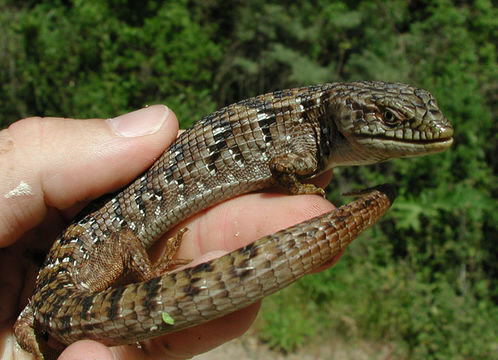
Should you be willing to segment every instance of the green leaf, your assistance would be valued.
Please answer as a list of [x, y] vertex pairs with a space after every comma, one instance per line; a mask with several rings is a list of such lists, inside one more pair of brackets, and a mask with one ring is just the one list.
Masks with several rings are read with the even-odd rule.
[[174, 325], [175, 322], [173, 318], [166, 312], [162, 312], [162, 318], [163, 322], [169, 325]]

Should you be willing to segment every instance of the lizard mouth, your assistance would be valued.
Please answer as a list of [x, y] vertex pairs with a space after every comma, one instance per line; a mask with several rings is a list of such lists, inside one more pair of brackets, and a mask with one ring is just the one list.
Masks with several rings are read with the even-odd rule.
[[414, 140], [412, 141], [408, 140], [404, 140], [398, 141], [394, 138], [393, 142], [398, 143], [401, 148], [406, 148], [409, 157], [413, 150], [413, 155], [417, 155], [419, 154], [418, 150], [420, 149], [421, 152], [433, 153], [440, 152], [447, 150], [453, 144], [454, 138], [450, 137], [446, 138], [427, 140], [419, 140], [421, 141]]
[[[422, 146], [434, 144], [437, 145], [443, 145], [450, 146], [454, 141], [453, 137], [440, 138], [434, 139], [402, 139], [384, 136], [375, 136], [370, 139], [377, 139], [381, 141], [389, 141], [393, 143], [402, 143], [415, 146], [421, 145]], [[364, 137], [367, 138], [369, 137]]]
[[453, 138], [454, 130], [451, 125], [444, 123], [440, 123], [435, 126], [425, 131], [421, 131], [416, 129], [405, 128], [401, 129], [385, 129], [385, 132], [367, 134], [369, 133], [360, 134], [357, 141], [366, 146], [372, 145], [379, 148], [386, 148], [386, 143], [404, 152], [414, 153], [420, 153], [419, 150], [433, 152], [443, 151], [451, 146], [454, 140]]
[[454, 141], [453, 137], [449, 137], [434, 139], [424, 139], [416, 140], [395, 138], [383, 136], [375, 136], [371, 137], [365, 136], [357, 139], [357, 142], [362, 145], [367, 147], [374, 148], [383, 152], [392, 152], [393, 156], [404, 157], [417, 156], [417, 155], [441, 152], [447, 150], [452, 145]]

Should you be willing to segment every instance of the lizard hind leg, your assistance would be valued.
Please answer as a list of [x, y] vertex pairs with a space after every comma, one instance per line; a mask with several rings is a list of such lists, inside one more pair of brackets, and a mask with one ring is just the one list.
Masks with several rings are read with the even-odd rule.
[[309, 156], [303, 156], [293, 153], [283, 154], [272, 158], [269, 164], [273, 177], [280, 186], [285, 189], [291, 194], [295, 195], [302, 194], [312, 194], [321, 195], [323, 198], [326, 195], [324, 189], [308, 183], [304, 183], [300, 180], [309, 177], [317, 173], [317, 167], [316, 160]]
[[14, 325], [14, 332], [16, 340], [22, 349], [30, 353], [38, 360], [43, 360], [44, 356], [42, 352], [42, 347], [44, 351], [47, 348], [46, 343], [37, 333], [35, 329], [35, 321], [32, 307], [28, 304], [20, 314]]
[[186, 228], [179, 231], [177, 235], [167, 240], [166, 249], [159, 261], [154, 264], [150, 260], [149, 255], [140, 240], [134, 232], [128, 229], [112, 234], [110, 240], [94, 248], [91, 258], [95, 261], [81, 263], [78, 269], [74, 272], [75, 284], [85, 283], [87, 289], [93, 292], [99, 291], [109, 287], [124, 274], [128, 273], [133, 274], [141, 281], [146, 281], [162, 275], [176, 266], [188, 263], [191, 261], [172, 259], [180, 246], [183, 235], [186, 231]]
[[166, 240], [166, 244], [164, 252], [157, 262], [154, 265], [154, 273], [159, 276], [170, 271], [175, 269], [176, 267], [190, 263], [192, 259], [173, 259], [179, 248], [183, 239], [184, 234], [188, 231], [188, 227], [184, 227], [179, 230], [175, 235], [171, 237]]
[[122, 232], [119, 236], [124, 255], [124, 267], [129, 271], [137, 276], [140, 281], [146, 281], [160, 276], [178, 266], [189, 263], [192, 260], [173, 259], [179, 248], [184, 234], [188, 229], [183, 227], [176, 235], [167, 239], [164, 252], [157, 262], [152, 263], [146, 250], [141, 244], [137, 236], [131, 231]]

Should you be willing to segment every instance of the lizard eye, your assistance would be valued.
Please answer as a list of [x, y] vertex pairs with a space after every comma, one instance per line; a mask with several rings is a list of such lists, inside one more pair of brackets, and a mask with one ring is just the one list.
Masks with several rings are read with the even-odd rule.
[[397, 116], [391, 111], [389, 110], [385, 110], [383, 114], [383, 121], [389, 126], [393, 126], [397, 124], [398, 122]]

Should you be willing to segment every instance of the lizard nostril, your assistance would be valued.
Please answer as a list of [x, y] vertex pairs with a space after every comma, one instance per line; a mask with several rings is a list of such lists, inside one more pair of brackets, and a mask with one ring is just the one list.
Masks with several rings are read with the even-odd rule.
[[446, 125], [442, 125], [444, 126], [439, 126], [440, 136], [438, 137], [443, 138], [450, 138], [453, 136], [454, 132], [454, 130], [452, 126]]

